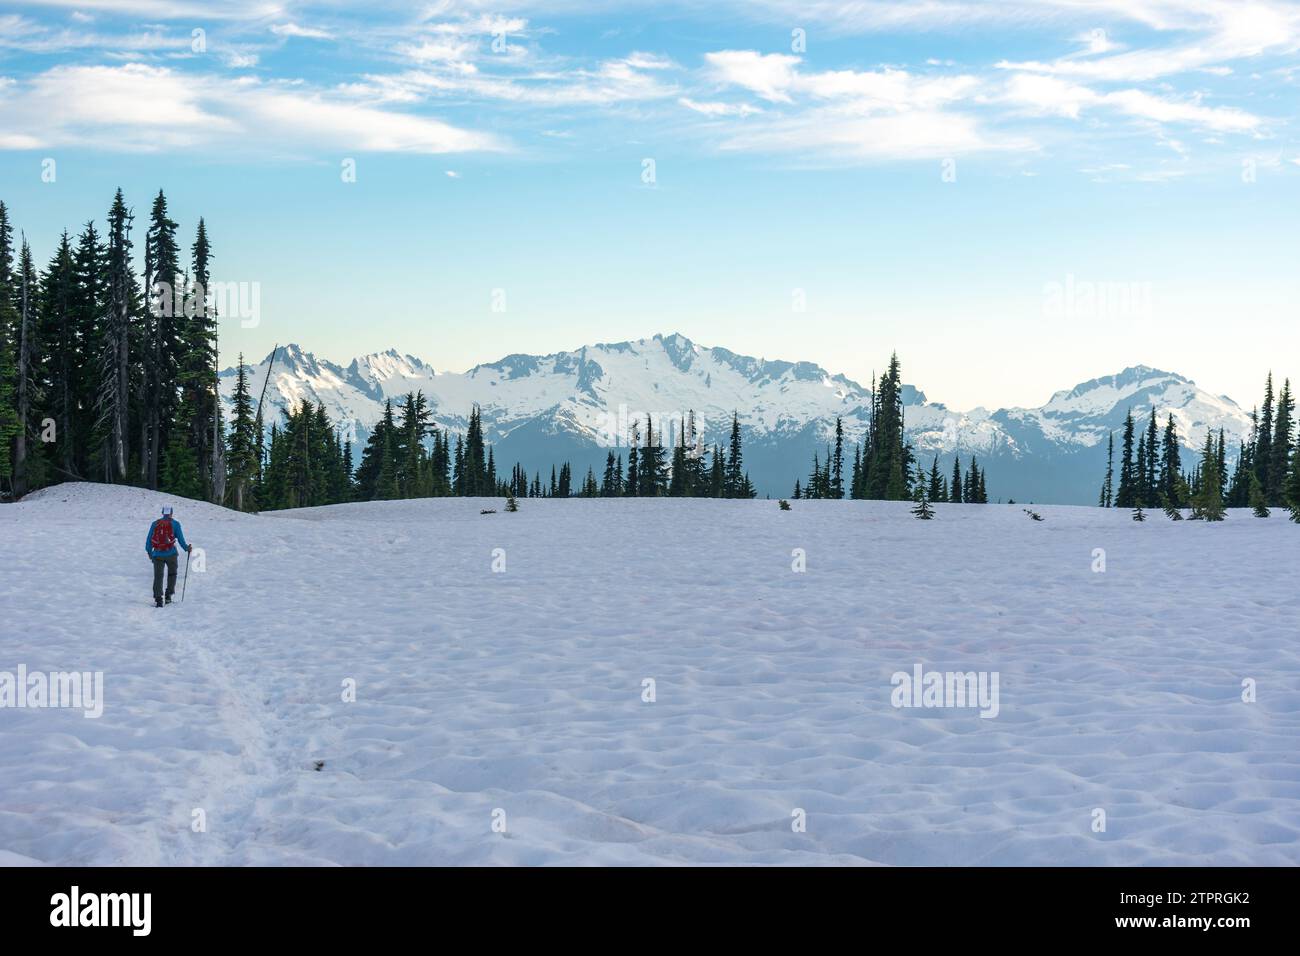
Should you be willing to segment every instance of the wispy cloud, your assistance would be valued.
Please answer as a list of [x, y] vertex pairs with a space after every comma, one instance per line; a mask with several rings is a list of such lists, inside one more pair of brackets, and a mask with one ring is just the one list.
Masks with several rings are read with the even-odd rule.
[[[496, 148], [506, 139], [555, 153], [555, 133], [601, 123], [604, 141], [693, 136], [697, 145], [874, 160], [1008, 150], [1035, 151], [1049, 143], [1163, 154], [1177, 141], [1179, 157], [1237, 148], [1241, 138], [1276, 138], [1292, 110], [1259, 85], [1294, 86], [1279, 60], [1300, 51], [1300, 2], [1272, 0], [721, 0], [745, 36], [756, 23], [780, 39], [794, 25], [806, 28], [815, 53], [745, 48], [699, 50], [624, 23], [646, 12], [631, 0], [603, 4], [598, 17], [580, 0], [432, 0], [415, 9], [382, 5], [362, 11], [314, 0], [232, 0], [213, 9], [189, 0], [19, 0], [21, 12], [0, 14], [0, 49], [62, 58], [60, 65], [28, 61], [15, 73], [17, 102], [0, 104], [7, 144], [54, 141], [106, 148], [174, 148], [213, 137], [229, 123], [237, 136], [286, 145], [352, 140], [392, 149]], [[100, 76], [106, 86], [86, 91], [85, 103], [107, 98], [109, 109], [99, 115], [52, 99], [56, 84]], [[166, 122], [117, 108], [127, 89], [144, 84], [160, 95]], [[291, 116], [275, 120], [282, 97], [296, 97], [325, 126], [315, 133]], [[828, 38], [889, 35], [889, 44], [826, 44]], [[663, 0], [683, 22], [694, 13], [687, 0]], [[197, 23], [206, 31], [204, 49], [193, 49], [191, 33]], [[490, 110], [494, 135], [473, 133]], [[890, 64], [871, 59], [879, 49], [890, 49]], [[1099, 165], [1132, 156], [1096, 156]]]
[[778, 108], [766, 119], [739, 127], [724, 143], [725, 148], [830, 153], [840, 156], [873, 159], [947, 157], [978, 151], [1034, 148], [1031, 139], [991, 131], [981, 118], [971, 113], [948, 109], [963, 102], [972, 105], [983, 84], [975, 75], [917, 75], [900, 69], [806, 71], [800, 56], [728, 49], [705, 54], [708, 77], [724, 87], [739, 87]]
[[1196, 96], [1185, 99], [1173, 99], [1132, 88], [1109, 92], [1099, 92], [1086, 86], [1049, 76], [1023, 74], [1012, 77], [1004, 88], [1003, 98], [1006, 102], [1024, 107], [1042, 114], [1055, 115], [1077, 119], [1085, 109], [1110, 109], [1127, 116], [1164, 124], [1186, 124], [1224, 132], [1251, 133], [1261, 129], [1263, 122], [1262, 118], [1236, 108], [1204, 106]]
[[319, 28], [301, 26], [295, 23], [283, 23], [270, 26], [270, 32], [277, 36], [323, 40], [329, 40], [334, 38], [333, 34], [326, 30]]
[[497, 150], [505, 146], [496, 136], [456, 127], [438, 119], [358, 104], [330, 92], [256, 80], [196, 74], [144, 64], [127, 64], [119, 66], [56, 67], [18, 84], [0, 103], [0, 125], [20, 144], [9, 148], [31, 148], [76, 144], [111, 150], [211, 149], [223, 155], [254, 152], [379, 151], [438, 153]]
[[762, 112], [761, 108], [746, 103], [700, 102], [687, 97], [680, 97], [678, 100], [679, 104], [695, 112], [708, 116], [747, 116]]

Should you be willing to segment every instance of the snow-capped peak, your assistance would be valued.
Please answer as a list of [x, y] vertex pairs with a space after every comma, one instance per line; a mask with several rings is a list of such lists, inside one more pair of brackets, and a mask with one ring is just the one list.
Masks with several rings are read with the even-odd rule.
[[[739, 415], [756, 481], [764, 492], [787, 493], [794, 477], [832, 440], [836, 417], [842, 417], [848, 442], [860, 441], [869, 424], [872, 400], [870, 390], [842, 374], [832, 374], [815, 363], [759, 358], [696, 344], [679, 332], [543, 355], [512, 354], [461, 373], [437, 373], [421, 359], [392, 349], [355, 358], [345, 367], [318, 358], [293, 343], [281, 348], [266, 396], [271, 407], [283, 410], [303, 401], [321, 402], [348, 439], [363, 443], [389, 400], [399, 404], [406, 394], [423, 391], [438, 427], [462, 431], [471, 407], [480, 406], [486, 438], [498, 445], [498, 460], [540, 464], [588, 455], [603, 461], [605, 450], [627, 444], [631, 425], [649, 416], [670, 441], [692, 411], [703, 443], [725, 442], [733, 412]], [[1183, 376], [1139, 364], [1056, 393], [1041, 408], [953, 411], [909, 384], [902, 389], [908, 436], [921, 457], [957, 453], [986, 462], [1040, 462], [1100, 450], [1130, 409], [1144, 420], [1153, 407], [1162, 423], [1172, 414], [1186, 446], [1196, 449], [1207, 429], [1223, 429], [1232, 446], [1249, 431], [1249, 417], [1229, 399], [1208, 395]], [[266, 359], [250, 374], [250, 390], [257, 395], [266, 376]], [[233, 368], [222, 373], [222, 392], [228, 402], [236, 374]], [[1082, 492], [1070, 492], [1048, 500], [1078, 500]], [[1077, 472], [1095, 468], [1091, 461], [1073, 466]], [[771, 484], [764, 479], [784, 468]]]

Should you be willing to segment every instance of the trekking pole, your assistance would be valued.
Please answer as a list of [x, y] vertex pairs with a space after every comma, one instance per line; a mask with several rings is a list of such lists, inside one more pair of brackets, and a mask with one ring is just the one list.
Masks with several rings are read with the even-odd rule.
[[184, 601], [189, 572], [191, 552], [187, 549], [187, 555], [186, 570], [183, 582], [182, 595], [182, 599], [181, 604]]

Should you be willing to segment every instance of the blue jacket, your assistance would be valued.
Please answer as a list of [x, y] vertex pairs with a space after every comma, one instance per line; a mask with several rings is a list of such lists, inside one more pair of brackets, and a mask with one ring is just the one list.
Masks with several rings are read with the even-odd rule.
[[[154, 551], [151, 545], [154, 529], [160, 519], [156, 519], [151, 525], [146, 536], [145, 545], [146, 552], [150, 558], [164, 558], [178, 555], [176, 545], [165, 551]], [[172, 521], [173, 531], [177, 542], [182, 548], [188, 551], [189, 547], [184, 537], [180, 522], [173, 517]]]

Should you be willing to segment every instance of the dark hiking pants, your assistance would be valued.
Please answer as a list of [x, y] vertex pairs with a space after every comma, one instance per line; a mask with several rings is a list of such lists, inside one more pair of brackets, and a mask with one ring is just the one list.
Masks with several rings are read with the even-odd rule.
[[161, 601], [164, 595], [163, 586], [163, 573], [165, 568], [167, 572], [167, 582], [165, 594], [169, 597], [174, 594], [178, 567], [178, 555], [173, 555], [166, 557], [156, 557], [152, 559], [154, 568], [153, 591], [155, 602]]

